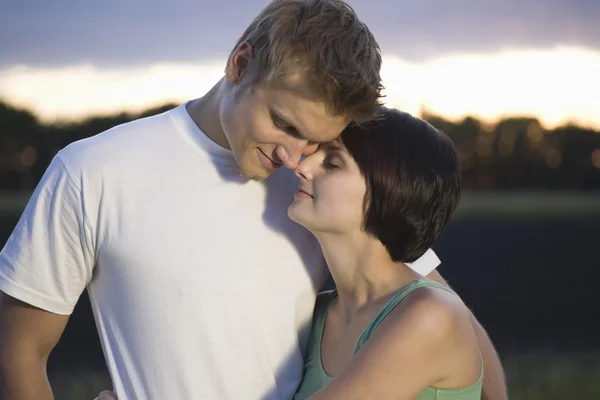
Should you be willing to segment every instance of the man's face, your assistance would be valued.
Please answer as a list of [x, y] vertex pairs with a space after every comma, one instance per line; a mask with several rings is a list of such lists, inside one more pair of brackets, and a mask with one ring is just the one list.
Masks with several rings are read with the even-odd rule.
[[[227, 79], [230, 85], [221, 104], [220, 115], [221, 125], [241, 174], [250, 179], [261, 180], [266, 178], [275, 170], [284, 165], [291, 169], [295, 169], [301, 157], [314, 153], [320, 144], [336, 139], [350, 122], [350, 117], [332, 115], [323, 102], [306, 98], [291, 90], [264, 86], [256, 86], [248, 88], [246, 70], [251, 53], [250, 46], [243, 43], [236, 48], [229, 59], [227, 69]], [[300, 78], [295, 78], [296, 84], [301, 84]]]
[[283, 165], [291, 169], [295, 169], [301, 157], [311, 154], [316, 151], [320, 143], [328, 142], [338, 137], [350, 121], [346, 118], [330, 114], [323, 103], [309, 100], [296, 94], [289, 90], [260, 87], [255, 87], [249, 90], [240, 91], [221, 108], [222, 127], [242, 175], [250, 179], [263, 180], [275, 170]]

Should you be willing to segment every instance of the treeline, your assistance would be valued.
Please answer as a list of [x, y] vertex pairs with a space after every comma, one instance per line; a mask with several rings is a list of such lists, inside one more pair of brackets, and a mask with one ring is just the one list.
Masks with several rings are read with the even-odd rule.
[[[467, 118], [459, 122], [452, 122], [435, 115], [425, 115], [425, 119], [448, 134], [457, 144], [463, 170], [464, 188], [480, 190], [528, 189], [559, 190], [600, 190], [600, 132], [569, 125], [551, 130], [546, 129], [534, 118], [509, 118], [489, 126], [473, 118]], [[0, 191], [27, 191], [33, 189], [56, 153], [71, 142], [97, 134], [116, 125], [138, 118], [163, 112], [176, 105], [169, 104], [137, 114], [123, 114], [107, 117], [93, 117], [81, 122], [62, 125], [40, 123], [31, 112], [15, 108], [0, 101]]]

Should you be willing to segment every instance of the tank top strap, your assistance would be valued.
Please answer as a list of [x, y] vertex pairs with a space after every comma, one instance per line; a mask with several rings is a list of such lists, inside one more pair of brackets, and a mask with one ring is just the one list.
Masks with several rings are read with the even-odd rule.
[[312, 321], [311, 333], [307, 351], [320, 352], [321, 341], [327, 314], [328, 307], [332, 300], [337, 296], [335, 289], [321, 292], [317, 295]]
[[359, 350], [383, 321], [396, 307], [399, 304], [410, 294], [417, 289], [423, 287], [432, 287], [441, 289], [449, 292], [455, 294], [453, 290], [446, 286], [427, 278], [420, 278], [409, 283], [399, 290], [384, 306], [374, 318], [372, 322], [366, 327], [356, 344], [354, 352], [355, 354]]

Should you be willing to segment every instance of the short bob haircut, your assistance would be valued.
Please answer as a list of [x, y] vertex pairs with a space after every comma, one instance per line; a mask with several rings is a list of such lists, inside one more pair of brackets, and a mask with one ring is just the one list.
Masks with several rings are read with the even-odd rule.
[[386, 248], [393, 260], [397, 262], [414, 262], [430, 248], [456, 208], [460, 198], [460, 170], [458, 158], [452, 140], [425, 121], [394, 109], [382, 108], [378, 119], [361, 125], [351, 125], [341, 135], [342, 142], [356, 162], [367, 184], [363, 229], [378, 238]]

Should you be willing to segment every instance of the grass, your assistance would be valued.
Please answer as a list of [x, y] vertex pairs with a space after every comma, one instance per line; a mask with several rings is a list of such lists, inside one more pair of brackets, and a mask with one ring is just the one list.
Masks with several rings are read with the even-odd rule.
[[562, 192], [463, 192], [460, 203], [452, 219], [505, 218], [548, 219], [600, 217], [600, 193], [594, 193], [574, 192], [570, 193]]
[[[510, 400], [561, 400], [600, 399], [600, 353], [580, 354], [561, 354], [549, 352], [534, 352], [523, 354], [516, 354], [502, 357], [507, 375]], [[71, 373], [66, 372], [51, 377], [56, 399], [65, 400], [93, 400], [100, 391], [111, 388], [110, 379], [105, 372], [79, 370]]]
[[510, 400], [563, 400], [600, 399], [600, 354], [596, 353], [588, 354], [554, 354], [542, 352], [506, 357], [504, 364], [507, 374]]

